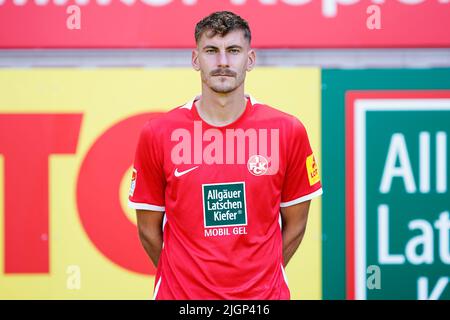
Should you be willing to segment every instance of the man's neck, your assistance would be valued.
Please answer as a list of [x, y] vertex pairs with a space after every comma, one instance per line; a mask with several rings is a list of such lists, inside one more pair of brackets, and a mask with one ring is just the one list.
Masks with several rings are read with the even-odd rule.
[[214, 126], [225, 126], [233, 122], [241, 116], [245, 110], [247, 101], [246, 100], [243, 89], [239, 88], [230, 93], [224, 94], [217, 93], [212, 91], [209, 88], [202, 91], [202, 96], [196, 103], [197, 111], [202, 119], [206, 122]]

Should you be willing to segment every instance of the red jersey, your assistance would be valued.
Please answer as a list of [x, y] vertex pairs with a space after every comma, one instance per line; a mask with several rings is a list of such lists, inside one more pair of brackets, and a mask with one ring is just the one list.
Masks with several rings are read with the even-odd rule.
[[280, 207], [287, 207], [323, 194], [317, 167], [304, 126], [297, 118], [248, 98], [245, 110], [233, 123], [220, 127], [213, 126], [202, 120], [195, 105], [198, 96], [190, 102], [148, 122], [142, 131], [136, 153], [129, 202], [131, 208], [165, 212], [163, 227], [163, 246], [156, 273], [154, 295], [158, 299], [290, 299], [290, 294], [283, 266], [282, 241]]

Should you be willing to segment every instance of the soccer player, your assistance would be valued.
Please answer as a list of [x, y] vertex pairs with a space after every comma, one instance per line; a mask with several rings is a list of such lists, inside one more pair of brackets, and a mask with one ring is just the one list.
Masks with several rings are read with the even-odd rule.
[[317, 167], [305, 128], [297, 118], [255, 100], [243, 92], [246, 73], [254, 68], [256, 55], [251, 46], [251, 33], [247, 22], [231, 11], [214, 12], [200, 21], [195, 28], [196, 47], [192, 53], [192, 67], [200, 72], [202, 84], [201, 95], [155, 119], [150, 120], [142, 130], [136, 151], [129, 203], [136, 210], [140, 241], [156, 268], [154, 299], [291, 299], [284, 269], [302, 241], [306, 226], [311, 199], [323, 193]]

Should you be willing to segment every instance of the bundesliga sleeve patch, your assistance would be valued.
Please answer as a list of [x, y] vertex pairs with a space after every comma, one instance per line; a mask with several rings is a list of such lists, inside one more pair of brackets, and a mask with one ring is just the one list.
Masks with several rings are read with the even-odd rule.
[[317, 165], [313, 154], [309, 155], [306, 160], [306, 165], [308, 176], [310, 186], [311, 186], [315, 184], [320, 181], [320, 179]]
[[137, 170], [133, 168], [132, 172], [131, 183], [129, 192], [129, 196], [133, 196], [136, 184], [137, 172]]

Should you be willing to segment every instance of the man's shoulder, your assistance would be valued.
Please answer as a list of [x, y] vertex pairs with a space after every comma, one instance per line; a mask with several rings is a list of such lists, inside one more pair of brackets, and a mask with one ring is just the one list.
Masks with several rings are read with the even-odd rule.
[[260, 102], [256, 102], [254, 105], [255, 109], [265, 113], [270, 116], [272, 116], [284, 118], [288, 118], [292, 117], [292, 115], [288, 113], [283, 111], [277, 106], [273, 106]]
[[289, 113], [282, 110], [277, 106], [273, 106], [258, 102], [254, 104], [256, 116], [261, 119], [268, 119], [274, 121], [279, 122], [285, 125], [291, 126], [296, 124], [297, 121], [301, 123], [299, 119], [295, 116]]
[[177, 124], [181, 121], [185, 121], [189, 119], [191, 115], [190, 109], [186, 108], [185, 105], [181, 105], [174, 107], [165, 112], [160, 113], [158, 116], [153, 118], [149, 120], [147, 125], [152, 126], [155, 130]]
[[254, 104], [256, 117], [263, 122], [269, 121], [273, 126], [280, 128], [285, 135], [286, 139], [302, 137], [307, 136], [306, 129], [302, 121], [296, 116], [287, 112], [283, 111], [278, 106], [272, 106], [258, 102]]

